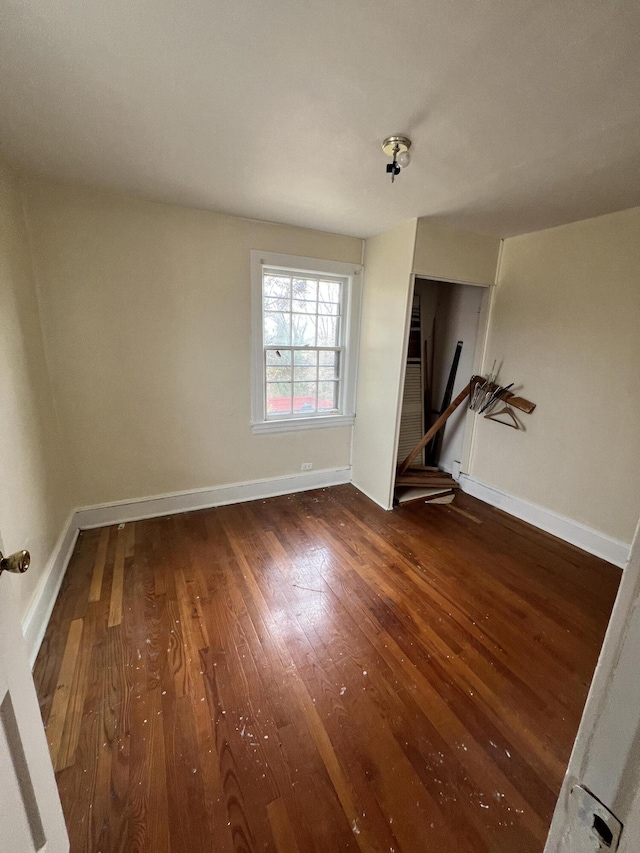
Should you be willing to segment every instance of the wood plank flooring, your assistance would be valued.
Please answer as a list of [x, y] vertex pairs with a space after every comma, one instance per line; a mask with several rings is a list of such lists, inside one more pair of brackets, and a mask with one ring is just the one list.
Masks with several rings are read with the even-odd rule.
[[340, 853], [346, 851], [481, 853], [541, 853], [620, 577], [619, 570], [462, 494], [449, 506], [412, 504], [386, 514], [350, 486], [346, 486], [84, 532], [80, 537], [34, 671], [73, 853], [254, 853]]

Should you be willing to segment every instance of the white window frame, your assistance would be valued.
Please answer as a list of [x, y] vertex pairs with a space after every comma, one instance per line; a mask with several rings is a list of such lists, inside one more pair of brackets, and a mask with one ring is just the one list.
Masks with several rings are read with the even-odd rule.
[[[361, 298], [362, 266], [354, 264], [251, 250], [252, 312], [252, 432], [256, 434], [285, 432], [326, 427], [350, 426], [354, 424]], [[317, 275], [337, 276], [346, 280], [346, 292], [343, 305], [343, 344], [344, 350], [341, 367], [341, 380], [340, 411], [330, 414], [292, 415], [266, 417], [266, 369], [263, 330], [263, 268], [275, 268], [283, 271]]]

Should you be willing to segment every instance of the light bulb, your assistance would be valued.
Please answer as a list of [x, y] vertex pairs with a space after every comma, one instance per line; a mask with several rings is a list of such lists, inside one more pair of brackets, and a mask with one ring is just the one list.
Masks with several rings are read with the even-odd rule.
[[397, 155], [397, 164], [402, 168], [406, 168], [410, 164], [411, 160], [411, 156], [409, 151], [403, 151]]

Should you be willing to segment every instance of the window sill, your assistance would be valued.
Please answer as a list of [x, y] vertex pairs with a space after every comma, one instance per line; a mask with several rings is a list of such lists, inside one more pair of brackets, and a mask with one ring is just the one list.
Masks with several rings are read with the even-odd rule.
[[296, 418], [271, 421], [258, 422], [252, 424], [252, 434], [265, 434], [324, 428], [350, 426], [354, 425], [355, 415], [332, 415], [330, 416], [307, 418]]

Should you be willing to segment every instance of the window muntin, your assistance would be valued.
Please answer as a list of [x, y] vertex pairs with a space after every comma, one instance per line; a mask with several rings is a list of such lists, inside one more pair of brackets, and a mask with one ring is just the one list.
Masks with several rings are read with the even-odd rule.
[[265, 365], [265, 414], [267, 419], [298, 418], [341, 413], [342, 383], [341, 371], [344, 331], [344, 308], [347, 283], [343, 278], [298, 273], [264, 267], [262, 276], [263, 338]]

